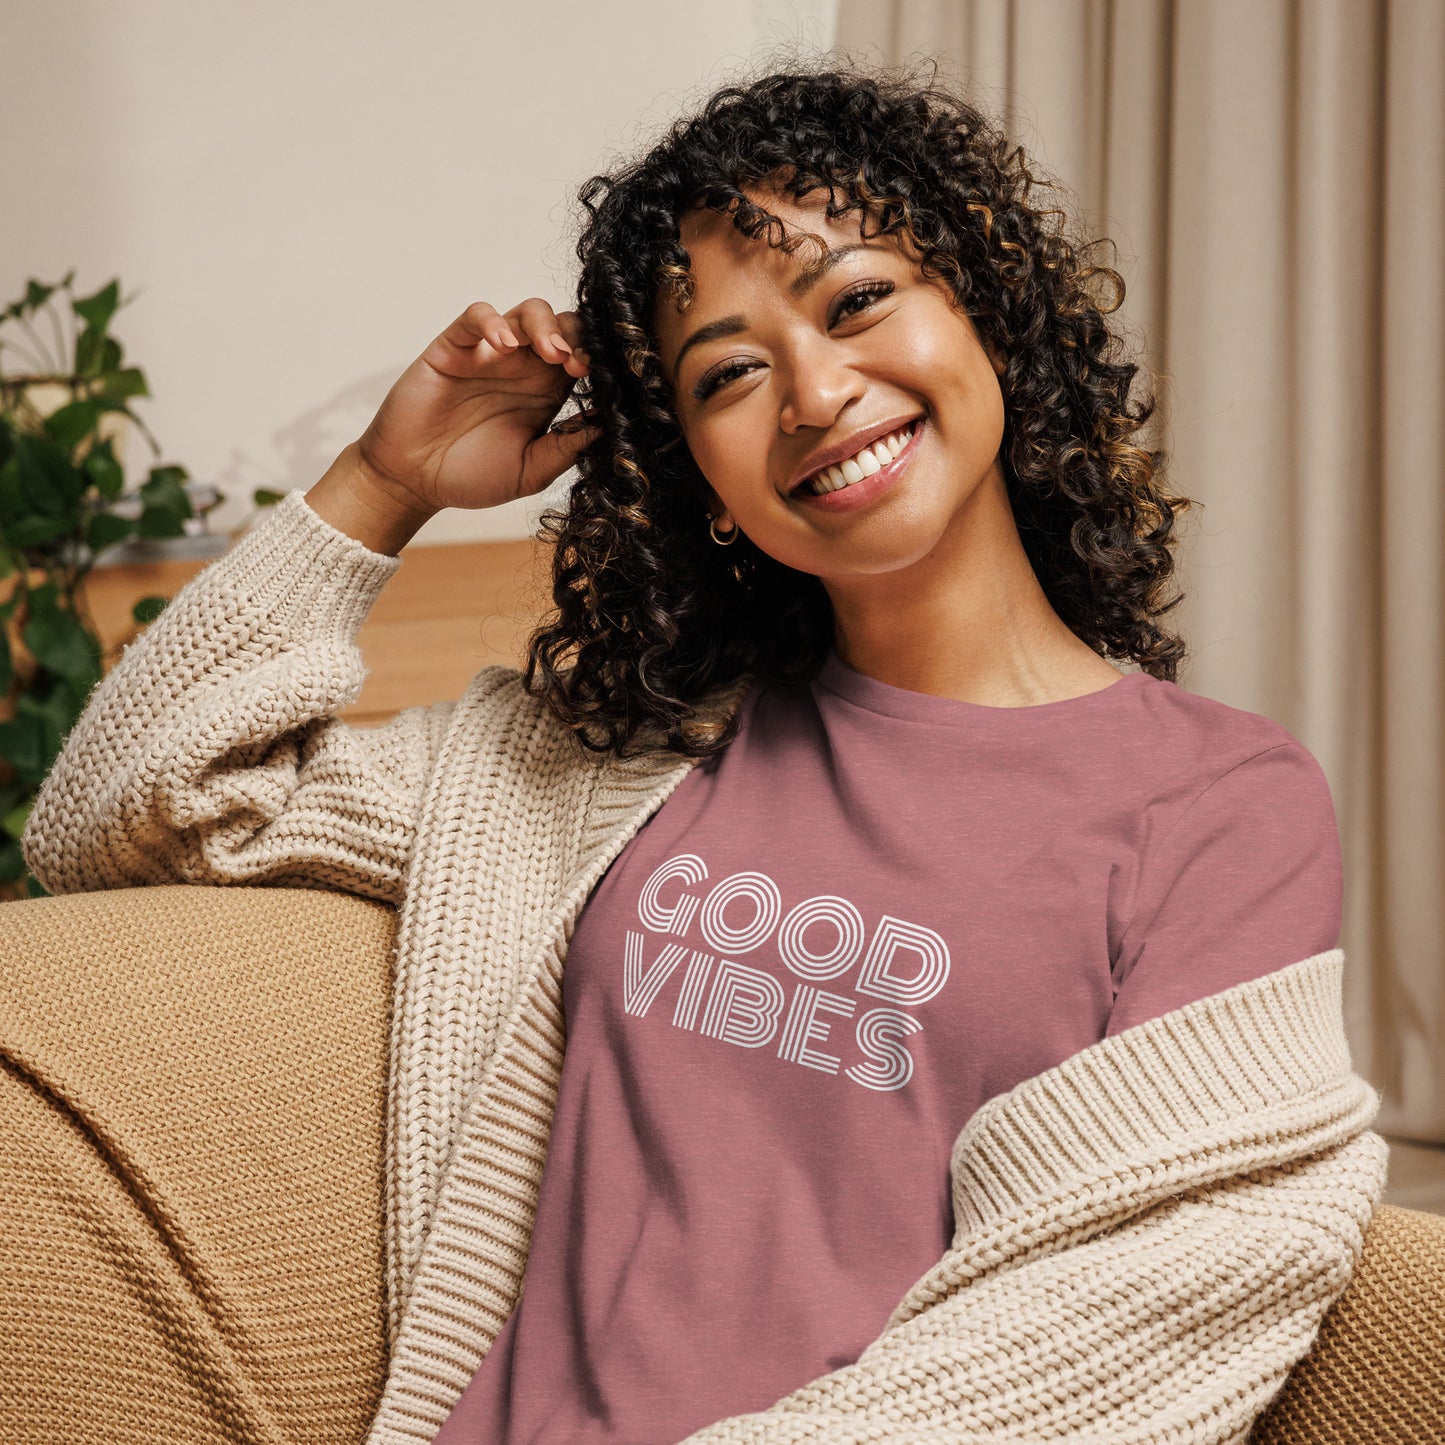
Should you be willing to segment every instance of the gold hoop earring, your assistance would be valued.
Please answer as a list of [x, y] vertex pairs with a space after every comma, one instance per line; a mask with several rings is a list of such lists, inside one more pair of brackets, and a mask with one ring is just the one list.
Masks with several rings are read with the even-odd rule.
[[735, 525], [724, 537], [719, 535], [717, 531], [717, 521], [716, 517], [710, 517], [709, 530], [714, 542], [724, 546], [733, 544], [737, 539], [739, 528]]

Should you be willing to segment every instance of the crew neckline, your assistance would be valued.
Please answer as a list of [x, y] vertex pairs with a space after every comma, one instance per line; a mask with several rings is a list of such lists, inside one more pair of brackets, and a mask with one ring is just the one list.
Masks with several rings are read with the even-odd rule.
[[834, 647], [830, 649], [813, 683], [864, 709], [905, 720], [928, 722], [967, 721], [974, 724], [1042, 719], [1092, 712], [1128, 699], [1152, 676], [1141, 671], [1125, 672], [1114, 682], [1086, 694], [1045, 703], [1021, 706], [991, 705], [904, 689], [864, 674], [845, 663]]

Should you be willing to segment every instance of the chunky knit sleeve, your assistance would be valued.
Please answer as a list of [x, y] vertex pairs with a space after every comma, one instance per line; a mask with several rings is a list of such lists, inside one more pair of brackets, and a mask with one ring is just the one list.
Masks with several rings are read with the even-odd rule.
[[952, 1159], [956, 1229], [952, 1247], [900, 1302], [879, 1336], [854, 1363], [809, 1382], [763, 1411], [724, 1419], [689, 1436], [685, 1445], [860, 1445], [1062, 1440], [1095, 1445], [1241, 1445], [1314, 1339], [1325, 1313], [1347, 1286], [1385, 1182], [1388, 1144], [1368, 1127], [1380, 1105], [1378, 1092], [1350, 1069], [1339, 996], [1343, 954], [1337, 948], [1122, 1032], [982, 1106], [957, 1139]]
[[336, 889], [399, 904], [425, 790], [454, 702], [407, 708], [380, 728], [354, 728], [333, 715], [358, 697], [366, 672], [355, 636], [402, 558], [376, 553], [321, 518], [298, 492], [291, 492], [176, 594], [94, 689], [39, 791], [21, 840], [27, 867], [54, 894], [159, 883], [268, 884]]

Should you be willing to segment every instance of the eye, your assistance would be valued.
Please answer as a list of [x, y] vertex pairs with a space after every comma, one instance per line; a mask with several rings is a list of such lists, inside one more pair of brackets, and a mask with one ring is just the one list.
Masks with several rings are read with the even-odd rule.
[[722, 364], [708, 373], [694, 386], [692, 394], [699, 401], [705, 400], [722, 384], [752, 368], [738, 361], [729, 361]]
[[[876, 280], [859, 284], [842, 295], [835, 304], [829, 320], [830, 327], [862, 312], [874, 301], [890, 294], [895, 290], [895, 283], [887, 280]], [[751, 365], [735, 360], [722, 363], [699, 380], [691, 391], [697, 401], [705, 400], [721, 387], [736, 377], [754, 368]]]
[[[839, 298], [830, 321], [830, 326], [841, 320], [859, 313], [875, 300], [892, 293], [895, 288], [893, 282], [885, 280], [878, 280], [863, 283], [846, 292]], [[860, 301], [866, 304], [853, 308], [854, 301]]]

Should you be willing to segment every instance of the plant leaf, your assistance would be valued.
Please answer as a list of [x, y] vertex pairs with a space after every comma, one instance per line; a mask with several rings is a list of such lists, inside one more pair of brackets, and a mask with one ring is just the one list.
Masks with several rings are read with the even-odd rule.
[[147, 625], [163, 612], [169, 601], [168, 597], [157, 595], [149, 595], [138, 600], [132, 607], [132, 617], [138, 624]]
[[23, 493], [35, 511], [50, 517], [69, 513], [79, 501], [85, 489], [85, 479], [64, 453], [47, 439], [18, 434], [14, 440]]
[[13, 664], [8, 635], [4, 628], [0, 626], [0, 694], [8, 693], [13, 677]]
[[53, 580], [48, 580], [31, 590], [30, 595], [32, 609], [51, 611], [56, 608], [59, 594], [58, 584]]
[[32, 596], [32, 615], [22, 630], [22, 637], [38, 663], [50, 671], [77, 682], [100, 678], [100, 656], [98, 644], [76, 616], [59, 608], [35, 609]]
[[113, 371], [106, 378], [99, 395], [107, 399], [123, 399], [136, 396], [150, 396], [147, 382], [140, 368], [131, 367]]
[[75, 700], [78, 690], [83, 700], [96, 683], [58, 678], [43, 697], [37, 689], [21, 693], [16, 701], [16, 720], [28, 718], [39, 724], [40, 774], [31, 780], [38, 785], [58, 754], [64, 737], [78, 718], [83, 704], [78, 708]]
[[34, 800], [33, 796], [25, 799], [0, 818], [0, 828], [17, 841], [22, 837], [25, 825], [33, 806]]
[[20, 303], [22, 309], [32, 311], [45, 304], [56, 289], [54, 285], [46, 286], [31, 278], [27, 283], [25, 302]]
[[140, 518], [139, 535], [147, 537], [162, 537], [183, 535], [185, 521], [195, 513], [183, 485], [189, 474], [183, 467], [173, 465], [152, 468], [148, 480], [139, 488], [145, 507]]
[[3, 527], [7, 542], [14, 548], [29, 548], [39, 546], [71, 532], [75, 523], [71, 516], [47, 516], [39, 514], [29, 514], [7, 521]]
[[87, 298], [77, 298], [73, 303], [73, 310], [91, 327], [102, 333], [119, 305], [119, 286], [117, 277]]
[[28, 510], [21, 481], [18, 457], [10, 456], [0, 467], [0, 526], [12, 518], [21, 516]]
[[12, 721], [0, 722], [0, 753], [13, 768], [18, 778], [38, 784], [43, 778], [48, 760], [45, 755], [45, 730], [42, 720], [26, 714], [20, 714]]
[[184, 489], [184, 484], [189, 478], [189, 472], [183, 467], [173, 463], [152, 468], [147, 481], [140, 490], [150, 501], [160, 501], [173, 498], [179, 501], [184, 500], [189, 505]]
[[103, 368], [105, 336], [103, 332], [88, 326], [79, 333], [76, 343], [76, 371], [79, 376], [90, 377], [98, 375]]
[[45, 429], [51, 440], [65, 452], [70, 453], [83, 438], [95, 427], [101, 413], [95, 402], [88, 400], [77, 400], [61, 407], [44, 419]]
[[107, 511], [92, 515], [87, 526], [86, 544], [93, 554], [97, 554], [104, 549], [135, 535], [137, 531], [136, 521]]
[[105, 498], [112, 501], [119, 497], [124, 487], [123, 471], [114, 456], [112, 439], [105, 438], [95, 444], [87, 454], [82, 465], [82, 469], [87, 478], [94, 484]]

